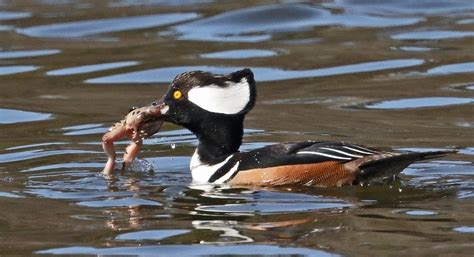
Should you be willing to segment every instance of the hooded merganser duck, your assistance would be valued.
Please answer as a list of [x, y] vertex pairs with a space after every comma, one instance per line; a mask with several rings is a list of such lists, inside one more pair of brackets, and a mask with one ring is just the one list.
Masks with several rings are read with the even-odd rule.
[[197, 136], [199, 143], [191, 160], [190, 167], [194, 182], [239, 185], [272, 186], [298, 184], [325, 187], [364, 184], [376, 179], [392, 177], [414, 162], [445, 155], [453, 151], [440, 151], [420, 153], [397, 153], [380, 151], [357, 145], [344, 142], [318, 141], [291, 142], [272, 145], [246, 152], [239, 152], [243, 135], [243, 124], [245, 116], [253, 107], [256, 101], [256, 85], [252, 71], [248, 68], [225, 75], [218, 75], [201, 71], [193, 71], [180, 74], [172, 82], [166, 94], [152, 105], [162, 108], [160, 119], [185, 127]]

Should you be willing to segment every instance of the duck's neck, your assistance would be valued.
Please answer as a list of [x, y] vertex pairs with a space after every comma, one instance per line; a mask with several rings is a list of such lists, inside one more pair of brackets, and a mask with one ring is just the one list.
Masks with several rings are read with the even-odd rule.
[[244, 116], [238, 117], [213, 119], [212, 121], [204, 121], [199, 124], [199, 126], [189, 129], [198, 137], [199, 143], [196, 152], [203, 164], [212, 165], [220, 162], [227, 158], [230, 155], [237, 152], [242, 142], [243, 132], [243, 122]]

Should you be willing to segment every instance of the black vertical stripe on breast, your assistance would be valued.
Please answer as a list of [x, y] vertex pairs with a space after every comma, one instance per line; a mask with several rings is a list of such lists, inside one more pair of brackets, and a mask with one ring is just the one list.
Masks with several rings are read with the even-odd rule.
[[214, 173], [209, 179], [208, 182], [211, 183], [212, 183], [219, 179], [228, 173], [236, 163], [237, 161], [238, 160], [234, 157], [232, 157], [221, 167], [217, 170]]

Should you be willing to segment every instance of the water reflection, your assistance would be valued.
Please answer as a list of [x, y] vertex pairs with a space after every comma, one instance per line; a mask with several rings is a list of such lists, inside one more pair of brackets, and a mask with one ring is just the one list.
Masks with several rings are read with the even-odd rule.
[[5, 75], [10, 75], [14, 74], [27, 72], [36, 70], [40, 67], [35, 66], [21, 65], [17, 65], [15, 66], [0, 66], [0, 76]]
[[234, 228], [238, 223], [234, 221], [212, 220], [207, 220], [203, 221], [195, 220], [191, 223], [195, 229], [202, 230], [210, 230], [214, 231], [223, 232], [219, 236], [219, 241], [207, 241], [201, 240], [199, 244], [227, 244], [246, 243], [250, 243], [255, 241], [251, 238], [241, 234], [241, 232]]
[[[285, 70], [276, 68], [258, 67], [252, 67], [256, 81], [272, 81], [314, 77], [321, 77], [348, 74], [352, 74], [410, 67], [417, 66], [423, 64], [425, 60], [419, 59], [398, 59], [392, 60], [380, 61], [352, 64], [326, 68], [303, 70]], [[171, 82], [176, 75], [187, 71], [200, 70], [218, 74], [227, 74], [245, 67], [229, 67], [207, 66], [180, 66], [178, 67], [170, 67], [146, 70], [121, 74], [89, 79], [84, 82], [95, 84], [120, 83], [164, 83]]]
[[49, 146], [56, 145], [65, 145], [68, 143], [62, 142], [48, 142], [46, 143], [40, 143], [36, 144], [22, 145], [6, 148], [5, 150], [10, 150], [8, 151], [22, 149], [32, 148], [36, 148]]
[[55, 49], [47, 49], [43, 50], [29, 50], [9, 51], [1, 51], [0, 54], [0, 59], [24, 58], [42, 56], [52, 55], [60, 53], [62, 51]]
[[178, 245], [139, 246], [137, 247], [113, 247], [105, 248], [79, 247], [59, 248], [40, 251], [35, 253], [39, 254], [66, 255], [74, 254], [93, 255], [122, 255], [147, 256], [161, 255], [162, 254], [176, 256], [209, 256], [218, 255], [222, 256], [235, 255], [250, 255], [271, 256], [286, 255], [291, 256], [295, 255], [321, 257], [329, 256], [334, 257], [339, 255], [309, 248], [284, 247], [269, 245], [263, 245], [259, 244], [247, 245], [216, 246], [202, 245]]
[[409, 46], [403, 46], [405, 47], [400, 47], [399, 49], [404, 51], [413, 52], [426, 52], [434, 50], [434, 48], [425, 47]]
[[415, 216], [430, 216], [437, 215], [437, 213], [433, 211], [419, 210], [410, 210], [403, 213], [406, 213], [404, 214]]
[[96, 151], [76, 150], [44, 150], [39, 149], [35, 150], [32, 150], [19, 152], [0, 154], [0, 163], [7, 163], [21, 161], [47, 157], [50, 156], [71, 155], [82, 154], [96, 154], [101, 152]]
[[100, 208], [109, 207], [123, 207], [144, 206], [162, 206], [159, 202], [143, 199], [132, 197], [125, 197], [127, 198], [114, 199], [110, 199], [95, 201], [83, 201], [78, 203], [78, 205], [83, 206]]
[[108, 127], [104, 126], [106, 124], [99, 123], [95, 123], [97, 124], [87, 124], [71, 126], [62, 128], [63, 129], [61, 130], [68, 131], [63, 134], [65, 135], [72, 136], [79, 135], [100, 134], [102, 134], [108, 131]]
[[[257, 42], [271, 39], [273, 33], [291, 32], [304, 30], [317, 26], [323, 26], [336, 25], [347, 27], [384, 27], [408, 25], [417, 23], [423, 20], [422, 18], [402, 18], [373, 16], [365, 14], [354, 14], [350, 13], [334, 14], [325, 9], [309, 5], [297, 4], [279, 4], [254, 7], [227, 12], [211, 17], [173, 27], [173, 32], [177, 34], [179, 39], [188, 40], [197, 40], [231, 42]], [[278, 20], [278, 22], [273, 22], [273, 20]]]
[[465, 104], [474, 103], [474, 98], [445, 97], [422, 97], [424, 98], [419, 98], [403, 99], [393, 100], [371, 103], [367, 104], [365, 107], [369, 109], [409, 109], [418, 108], [437, 107], [453, 105]]
[[79, 74], [89, 73], [94, 72], [107, 70], [126, 67], [134, 66], [139, 64], [141, 62], [131, 61], [126, 61], [122, 62], [117, 62], [97, 64], [80, 66], [61, 69], [49, 71], [45, 74], [52, 76], [59, 76]]
[[0, 20], [8, 20], [21, 19], [31, 17], [31, 13], [27, 12], [16, 12], [4, 11], [0, 11]]
[[202, 58], [213, 59], [243, 59], [247, 58], [266, 57], [274, 56], [278, 54], [277, 52], [269, 50], [253, 49], [242, 49], [240, 50], [232, 50], [217, 52], [202, 54], [198, 55]]
[[186, 234], [192, 232], [189, 230], [185, 230], [181, 229], [179, 230], [149, 230], [134, 232], [124, 233], [119, 235], [114, 239], [117, 240], [140, 241], [145, 240], [160, 240], [174, 236]]
[[474, 227], [470, 226], [463, 226], [461, 227], [457, 227], [453, 229], [454, 231], [462, 233], [474, 233]]
[[18, 195], [6, 192], [0, 192], [0, 197], [13, 198], [23, 198], [23, 196]]
[[[207, 205], [203, 204], [194, 209], [199, 212], [220, 213], [224, 213], [231, 216], [244, 216], [253, 215], [256, 213], [264, 215], [269, 214], [282, 213], [301, 212], [319, 210], [345, 208], [354, 206], [348, 202], [341, 199], [304, 194], [275, 192], [266, 190], [258, 191], [243, 191], [239, 194], [230, 194], [224, 190], [211, 188], [205, 192], [202, 196], [218, 199], [236, 200], [224, 204], [214, 205]], [[245, 199], [245, 203], [240, 202]]]
[[66, 38], [76, 38], [92, 36], [99, 34], [122, 31], [151, 28], [171, 24], [199, 17], [199, 15], [195, 13], [170, 13], [166, 14], [162, 14], [141, 16], [136, 16], [120, 18], [112, 18], [91, 20], [45, 25], [35, 26], [19, 29], [15, 30], [21, 34], [33, 37], [43, 37]]
[[13, 30], [14, 27], [13, 26], [5, 25], [0, 25], [0, 32]]
[[[474, 144], [470, 133], [474, 127], [470, 108], [472, 104], [472, 15], [474, 2], [467, 0], [394, 0], [380, 1], [341, 0], [318, 2], [219, 1], [115, 0], [104, 1], [42, 0], [25, 2], [0, 0], [1, 39], [0, 68], [1, 107], [47, 115], [46, 120], [21, 123], [21, 113], [14, 113], [12, 119], [2, 116], [1, 132], [0, 167], [0, 209], [5, 209], [0, 220], [1, 238], [0, 255], [31, 255], [37, 251], [68, 255], [83, 253], [113, 255], [294, 255], [323, 256], [335, 251], [346, 255], [387, 256], [400, 254], [400, 248], [409, 255], [446, 255], [472, 256], [472, 248], [468, 238], [472, 233], [473, 216], [470, 204], [474, 198]], [[244, 188], [194, 185], [189, 169], [190, 158], [198, 140], [188, 131], [171, 127], [146, 140], [139, 157], [130, 170], [117, 172], [112, 178], [99, 175], [106, 159], [100, 145], [100, 137], [119, 116], [111, 115], [164, 93], [165, 85], [141, 85], [124, 83], [166, 83], [185, 70], [205, 69], [218, 73], [226, 73], [242, 67], [255, 67], [257, 81], [283, 81], [259, 84], [259, 103], [246, 119], [246, 125], [265, 130], [246, 130], [242, 152], [277, 142], [311, 140], [338, 140], [417, 151], [460, 149], [459, 153], [411, 166], [395, 180], [365, 187], [322, 188], [300, 187], [278, 188]], [[367, 110], [367, 105], [388, 104], [402, 109]], [[86, 79], [92, 83], [122, 83], [115, 85], [89, 87], [82, 83]], [[116, 142], [119, 155], [130, 141]], [[431, 96], [444, 96], [438, 102]], [[356, 105], [359, 109], [339, 108]], [[415, 148], [421, 145], [433, 148]]]
[[388, 0], [382, 1], [360, 0], [335, 0], [334, 3], [329, 3], [325, 6], [337, 7], [349, 9], [354, 11], [363, 12], [383, 14], [391, 14], [395, 13], [408, 14], [416, 14], [431, 15], [447, 13], [467, 13], [474, 10], [474, 5], [471, 1], [467, 0], [444, 1], [440, 0], [419, 0], [415, 1], [407, 0]]
[[466, 19], [463, 19], [458, 21], [457, 24], [464, 24], [462, 25], [467, 24], [474, 24], [474, 19], [470, 18]]
[[108, 5], [111, 7], [123, 7], [144, 6], [160, 5], [171, 6], [178, 6], [193, 5], [211, 3], [215, 1], [213, 0], [176, 0], [172, 1], [166, 0], [111, 0], [113, 1], [109, 1]]
[[406, 32], [393, 35], [392, 36], [393, 39], [402, 40], [434, 40], [455, 39], [460, 38], [473, 37], [474, 36], [474, 32], [464, 31], [450, 31], [436, 30], [433, 30], [429, 31], [420, 31]]
[[[52, 114], [40, 113], [34, 112], [30, 112], [18, 110], [8, 109], [1, 109], [0, 107], [0, 124], [11, 124], [25, 122], [29, 122], [47, 120], [52, 119]], [[1, 66], [0, 68], [0, 74], [1, 72]]]
[[459, 63], [443, 65], [436, 67], [431, 69], [426, 72], [429, 75], [444, 75], [448, 74], [465, 73], [470, 73], [474, 72], [474, 62], [467, 62], [465, 63]]

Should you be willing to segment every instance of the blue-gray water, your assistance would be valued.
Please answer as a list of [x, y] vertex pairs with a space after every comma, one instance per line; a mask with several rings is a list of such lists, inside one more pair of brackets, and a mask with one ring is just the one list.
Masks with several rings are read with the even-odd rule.
[[[401, 256], [471, 256], [474, 251], [474, 14], [474, 3], [468, 0], [374, 1], [335, 0], [307, 2], [283, 1], [106, 0], [26, 1], [0, 1], [0, 256], [29, 255], [236, 256]], [[162, 96], [170, 80], [180, 72], [199, 69], [225, 74], [243, 67], [252, 68], [258, 83], [257, 107], [247, 116], [243, 151], [279, 142], [301, 140], [340, 140], [401, 151], [460, 150], [458, 154], [412, 165], [393, 181], [366, 187], [322, 188], [300, 187], [270, 188], [238, 188], [195, 185], [191, 181], [189, 162], [197, 142], [194, 136], [182, 128], [167, 123], [158, 134], [147, 140], [133, 169], [108, 179], [99, 174], [106, 160], [100, 145], [101, 136], [112, 123], [122, 118], [130, 107], [146, 104]], [[129, 142], [120, 141], [115, 144], [121, 153]]]

